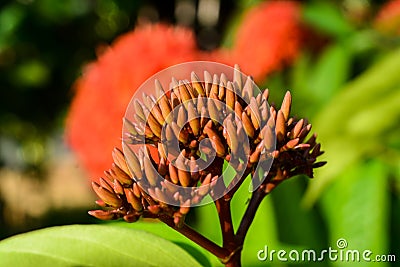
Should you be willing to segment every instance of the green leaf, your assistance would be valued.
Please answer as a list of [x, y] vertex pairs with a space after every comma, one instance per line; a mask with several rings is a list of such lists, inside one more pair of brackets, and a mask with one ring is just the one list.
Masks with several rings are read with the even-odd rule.
[[335, 37], [342, 37], [347, 36], [353, 32], [354, 32], [353, 26], [349, 23], [341, 13], [340, 9], [336, 6], [326, 1], [316, 1], [303, 7], [303, 19], [308, 23], [317, 29], [321, 31]]
[[[206, 237], [211, 240], [218, 245], [222, 245], [222, 238], [221, 231], [219, 225], [219, 220], [217, 211], [213, 202], [206, 205], [194, 208], [195, 215], [197, 219], [196, 220], [193, 226], [196, 230]], [[209, 258], [213, 266], [224, 266], [215, 256], [208, 252]]]
[[16, 30], [24, 17], [24, 13], [23, 10], [20, 5], [12, 3], [4, 7], [0, 10], [0, 41], [5, 36], [9, 36], [15, 33]]
[[[309, 248], [321, 249], [326, 247], [326, 230], [321, 219], [319, 218], [316, 206], [311, 209], [306, 209], [300, 205], [305, 189], [305, 180], [310, 178], [301, 176], [299, 177], [294, 177], [283, 183], [274, 190], [271, 195], [273, 201], [279, 233], [280, 241], [289, 244], [297, 245]], [[293, 223], [294, 220], [297, 223]]]
[[313, 127], [318, 134], [322, 147], [327, 152], [320, 160], [327, 160], [328, 164], [322, 168], [317, 170], [315, 176], [323, 178], [314, 180], [308, 188], [304, 201], [306, 205], [313, 204], [327, 186], [331, 182], [343, 171], [358, 160], [367, 155], [376, 155], [377, 151], [384, 150], [386, 144], [386, 135], [398, 128], [398, 123], [400, 116], [400, 110], [397, 105], [400, 101], [400, 76], [397, 72], [400, 68], [400, 48], [388, 55], [353, 81], [340, 90], [313, 120]]
[[166, 240], [149, 233], [143, 231], [112, 226], [102, 225], [72, 225], [48, 228], [19, 235], [6, 239], [0, 242], [0, 266], [39, 266], [43, 267], [48, 266], [121, 266], [201, 266], [197, 261], [190, 256], [187, 252], [176, 245]]
[[316, 60], [311, 60], [311, 56], [306, 53], [302, 54], [300, 58], [296, 61], [291, 74], [293, 93], [298, 100], [295, 101], [293, 109], [298, 112], [301, 111], [306, 117], [314, 117], [313, 115], [337, 93], [349, 78], [350, 68], [352, 60], [352, 55], [344, 45], [340, 44], [335, 44], [326, 48]]
[[[328, 135], [336, 135], [341, 129], [341, 127], [336, 128], [332, 127], [342, 125], [343, 121], [347, 121], [348, 117], [362, 110], [369, 109], [371, 105], [384, 96], [387, 96], [389, 93], [396, 92], [400, 83], [400, 75], [398, 75], [400, 67], [400, 49], [398, 49], [388, 54], [377, 63], [366, 71], [356, 79], [349, 83], [343, 88], [340, 91], [318, 115], [315, 122], [320, 125], [319, 130], [321, 134]], [[325, 122], [329, 120], [329, 124]]]
[[124, 221], [110, 222], [106, 222], [107, 225], [132, 229], [144, 231], [157, 235], [157, 236], [170, 241], [174, 243], [183, 249], [195, 258], [200, 262], [202, 266], [212, 266], [211, 262], [219, 262], [219, 260], [212, 254], [197, 244], [187, 238], [167, 225], [157, 220], [146, 219], [145, 221], [140, 221], [133, 223], [127, 223]]
[[327, 102], [327, 100], [331, 98], [344, 83], [347, 79], [349, 75], [350, 61], [350, 55], [344, 46], [337, 44], [326, 48], [316, 63], [313, 73], [310, 76], [309, 85], [307, 88], [309, 97], [313, 97], [317, 103], [322, 104]]
[[[372, 160], [365, 162], [361, 162], [347, 169], [323, 195], [321, 201], [330, 233], [331, 245], [332, 249], [337, 249], [337, 239], [344, 238], [347, 242], [347, 247], [342, 251], [351, 250], [357, 250], [361, 253], [365, 250], [371, 250], [373, 255], [382, 254], [388, 254], [389, 207], [388, 182], [388, 173], [387, 168], [384, 164], [377, 160]], [[331, 263], [335, 266], [374, 266], [375, 262], [352, 262], [338, 261]], [[387, 266], [383, 264], [379, 266]]]

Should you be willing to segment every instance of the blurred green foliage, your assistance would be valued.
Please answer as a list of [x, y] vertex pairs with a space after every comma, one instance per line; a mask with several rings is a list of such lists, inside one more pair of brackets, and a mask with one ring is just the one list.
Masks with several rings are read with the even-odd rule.
[[[272, 90], [273, 102], [278, 103], [288, 88], [292, 91], [294, 105], [292, 113], [309, 118], [326, 153], [323, 157], [329, 164], [316, 172], [314, 180], [298, 177], [286, 182], [276, 189], [262, 204], [246, 240], [243, 258], [244, 266], [269, 265], [257, 260], [256, 253], [266, 245], [274, 249], [314, 249], [318, 251], [330, 247], [337, 248], [336, 242], [340, 237], [347, 240], [349, 249], [370, 250], [377, 254], [395, 254], [398, 265], [400, 258], [400, 91], [400, 42], [398, 36], [387, 36], [375, 30], [370, 24], [377, 9], [385, 1], [302, 1], [303, 19], [306, 25], [313, 30], [312, 40], [307, 40], [303, 51], [293, 66], [268, 78], [264, 85]], [[25, 148], [32, 157], [30, 150], [39, 151], [32, 142], [26, 140], [38, 139], [60, 126], [71, 96], [70, 88], [83, 63], [95, 57], [93, 48], [103, 42], [108, 43], [119, 34], [133, 27], [140, 6], [144, 5], [144, 1], [62, 1], [41, 0], [37, 1], [10, 1], [0, 6], [0, 119], [1, 127], [0, 138], [7, 137], [18, 142], [27, 142]], [[196, 209], [190, 216], [190, 223], [203, 234], [216, 242], [221, 243], [215, 209], [209, 205]], [[139, 222], [131, 225], [116, 223], [122, 226], [148, 230], [174, 242], [184, 248], [189, 245], [209, 257], [209, 261], [200, 261], [205, 265], [219, 265], [215, 258], [164, 225]], [[242, 12], [260, 1], [241, 1], [233, 19], [229, 23], [223, 43], [229, 45], [235, 26], [239, 23]], [[233, 214], [236, 225], [244, 209], [250, 195], [245, 184], [233, 199]], [[318, 266], [399, 266], [394, 263], [356, 262], [323, 262]], [[269, 263], [273, 266], [285, 266], [289, 263]], [[165, 11], [164, 17], [173, 17], [173, 12]], [[310, 266], [307, 262], [300, 262], [296, 266]]]
[[[14, 143], [23, 150], [27, 146], [43, 144], [43, 138], [50, 136], [63, 127], [63, 115], [67, 109], [73, 94], [71, 89], [73, 82], [81, 72], [83, 64], [95, 58], [95, 48], [100, 45], [110, 43], [117, 35], [127, 31], [134, 26], [139, 6], [143, 3], [139, 1], [82, 1], [76, 0], [58, 1], [42, 0], [36, 1], [3, 1], [0, 5], [0, 122], [2, 126], [0, 132], [0, 138]], [[4, 164], [16, 163], [17, 159], [5, 158], [3, 150], [0, 160]], [[24, 160], [17, 166], [24, 167]], [[31, 163], [38, 165], [40, 161]]]

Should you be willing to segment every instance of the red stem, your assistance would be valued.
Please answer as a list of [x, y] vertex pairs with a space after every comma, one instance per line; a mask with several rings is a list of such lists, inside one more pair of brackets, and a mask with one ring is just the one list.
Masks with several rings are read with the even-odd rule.
[[[235, 176], [231, 182], [228, 187], [228, 193], [227, 191], [224, 197], [226, 199], [231, 199], [235, 193], [240, 187], [244, 181], [251, 171], [251, 168], [246, 168], [246, 170], [240, 175], [239, 173], [235, 175]], [[233, 184], [234, 184], [231, 188], [229, 187]]]
[[224, 198], [220, 198], [214, 202], [218, 213], [220, 225], [222, 233], [223, 241], [223, 247], [231, 251], [235, 249], [235, 242], [233, 226], [231, 213], [230, 206], [230, 200], [225, 200]]
[[[253, 221], [258, 208], [261, 202], [268, 193], [276, 187], [283, 179], [276, 179], [260, 186], [252, 195], [248, 205], [240, 223], [238, 230], [236, 234], [234, 232], [230, 205], [232, 197], [249, 173], [250, 173], [251, 169], [247, 168], [242, 176], [235, 176], [234, 180], [236, 179], [240, 179], [225, 196], [214, 201], [218, 213], [223, 242], [222, 248], [193, 229], [189, 226], [185, 224], [181, 227], [176, 226], [171, 216], [166, 214], [158, 215], [158, 218], [169, 226], [210, 252], [219, 258], [226, 267], [241, 267], [241, 253], [243, 244], [247, 233]], [[222, 189], [224, 186], [221, 180], [219, 185], [214, 189]]]
[[172, 218], [168, 216], [160, 215], [159, 219], [170, 227], [177, 231], [186, 237], [202, 247], [221, 259], [224, 259], [229, 257], [230, 253], [227, 249], [223, 248], [222, 248], [207, 238], [205, 237], [189, 226], [185, 224], [181, 227], [180, 228], [176, 227], [174, 222]]
[[265, 192], [263, 186], [261, 186], [254, 192], [253, 193], [250, 200], [245, 212], [240, 223], [238, 230], [236, 234], [236, 239], [238, 243], [242, 246], [244, 242], [245, 237], [248, 231], [250, 226], [253, 221], [258, 208], [261, 202], [267, 194]]

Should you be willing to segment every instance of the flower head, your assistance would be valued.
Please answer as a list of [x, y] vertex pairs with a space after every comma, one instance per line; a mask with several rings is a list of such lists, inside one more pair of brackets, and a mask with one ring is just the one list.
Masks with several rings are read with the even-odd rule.
[[[115, 148], [113, 153], [114, 163], [99, 183], [93, 182], [92, 187], [101, 200], [97, 202], [106, 209], [91, 211], [90, 214], [101, 219], [114, 219], [123, 218], [129, 222], [136, 221], [139, 217], [164, 218], [171, 218], [177, 227], [183, 224], [186, 215], [191, 207], [201, 204], [205, 196], [210, 196], [214, 200], [224, 197], [230, 199], [242, 182], [250, 173], [254, 190], [260, 190], [266, 195], [283, 181], [295, 175], [304, 174], [312, 177], [314, 168], [321, 166], [325, 163], [315, 161], [322, 153], [314, 135], [306, 139], [312, 127], [305, 119], [297, 119], [290, 117], [291, 95], [287, 93], [279, 110], [268, 105], [269, 90], [259, 91], [251, 77], [243, 75], [236, 65], [232, 81], [223, 73], [213, 75], [206, 71], [201, 79], [194, 71], [189, 79], [178, 80], [173, 77], [167, 91], [158, 80], [151, 80], [154, 84], [155, 96], [143, 94], [142, 101], [134, 99], [128, 107], [124, 123], [123, 152]], [[235, 171], [234, 177], [223, 176], [224, 162]], [[157, 157], [149, 151], [149, 147], [157, 148]], [[140, 145], [139, 149], [135, 151], [136, 145]]]

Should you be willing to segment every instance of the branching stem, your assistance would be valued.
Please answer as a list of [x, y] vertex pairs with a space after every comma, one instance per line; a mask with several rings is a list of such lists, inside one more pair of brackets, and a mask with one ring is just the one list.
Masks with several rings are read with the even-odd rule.
[[179, 228], [175, 226], [175, 224], [172, 218], [168, 216], [163, 216], [162, 214], [159, 218], [159, 219], [170, 227], [177, 231], [189, 239], [196, 243], [216, 256], [221, 259], [225, 259], [225, 258], [229, 257], [230, 253], [228, 250], [219, 246], [207, 238], [202, 235], [198, 232], [186, 224], [183, 224], [183, 226]]
[[238, 244], [243, 245], [245, 237], [249, 229], [251, 224], [253, 221], [257, 210], [261, 202], [264, 198], [266, 194], [262, 187], [260, 187], [254, 192], [253, 193], [250, 200], [245, 212], [240, 223], [238, 230], [236, 234], [236, 239], [238, 243]]

